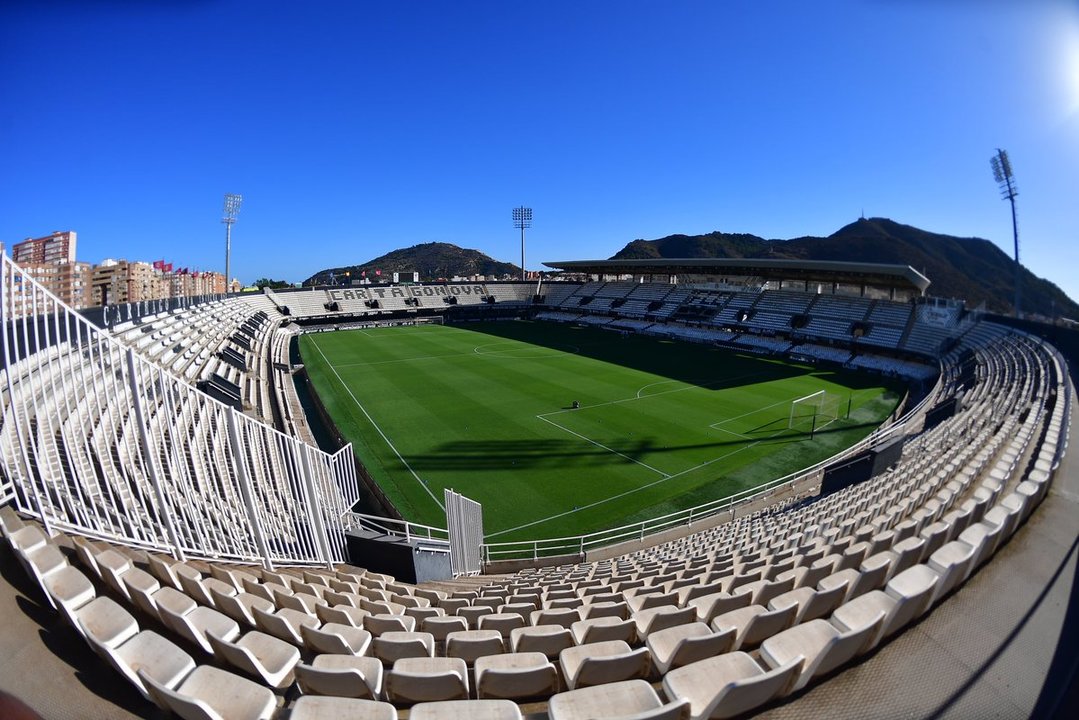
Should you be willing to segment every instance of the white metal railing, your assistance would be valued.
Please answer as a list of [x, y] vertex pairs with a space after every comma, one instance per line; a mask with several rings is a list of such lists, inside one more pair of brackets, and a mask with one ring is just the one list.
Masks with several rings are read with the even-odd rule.
[[0, 431], [0, 498], [12, 498], [20, 511], [39, 517], [43, 525], [184, 557], [199, 557], [265, 564], [327, 564], [346, 560], [341, 516], [359, 496], [351, 446], [329, 455], [206, 396], [72, 311], [4, 256], [0, 278], [0, 335], [4, 354], [0, 390], [3, 397]]
[[367, 531], [400, 538], [409, 541], [419, 540], [423, 541], [427, 549], [450, 552], [449, 534], [447, 529], [397, 519], [359, 513], [349, 511], [342, 515], [342, 526], [348, 531]]
[[479, 574], [482, 570], [482, 547], [484, 536], [483, 528], [482, 505], [446, 487], [444, 491], [444, 503], [446, 512], [448, 535], [450, 546], [450, 558], [451, 570], [454, 577]]

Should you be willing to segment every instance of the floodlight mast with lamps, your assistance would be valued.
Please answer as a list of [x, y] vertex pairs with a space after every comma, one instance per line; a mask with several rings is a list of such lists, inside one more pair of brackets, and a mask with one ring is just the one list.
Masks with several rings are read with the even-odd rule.
[[513, 209], [513, 217], [514, 227], [521, 229], [521, 281], [526, 280], [525, 259], [525, 229], [531, 227], [532, 221], [532, 208], [525, 207], [521, 206]]
[[224, 203], [222, 223], [226, 224], [226, 242], [225, 265], [225, 294], [229, 292], [230, 279], [231, 229], [242, 204], [242, 195], [229, 193], [224, 195]]
[[1021, 317], [1021, 272], [1015, 199], [1018, 193], [1009, 159], [1006, 151], [998, 148], [996, 153], [991, 159], [991, 165], [994, 175], [1002, 194], [1002, 199], [1010, 200], [1013, 228], [1014, 250], [1015, 264], [1016, 262], [1015, 275], [1014, 304], [1016, 317]]

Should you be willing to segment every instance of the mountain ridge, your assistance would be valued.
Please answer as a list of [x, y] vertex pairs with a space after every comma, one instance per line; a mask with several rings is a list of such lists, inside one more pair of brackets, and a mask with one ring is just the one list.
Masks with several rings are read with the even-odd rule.
[[[826, 237], [806, 236], [784, 240], [766, 239], [750, 234], [713, 232], [700, 235], [675, 234], [654, 240], [637, 239], [628, 243], [612, 259], [657, 259], [682, 257], [705, 258], [763, 258], [847, 261], [909, 265], [930, 278], [930, 295], [963, 299], [971, 309], [984, 304], [989, 311], [1007, 314], [1013, 312], [1015, 261], [989, 240], [973, 237], [965, 238], [929, 232], [885, 218], [861, 218]], [[1050, 316], [1063, 314], [1079, 318], [1079, 305], [1051, 282], [1036, 276], [1024, 267], [1021, 271], [1022, 307], [1024, 312]]]
[[[929, 278], [931, 295], [965, 300], [970, 309], [984, 305], [989, 311], [1005, 314], [1013, 312], [1015, 261], [991, 241], [974, 237], [958, 237], [927, 231], [882, 217], [858, 219], [825, 237], [803, 236], [785, 240], [767, 239], [748, 233], [725, 233], [718, 231], [697, 235], [674, 234], [653, 240], [636, 239], [626, 244], [612, 259], [714, 258], [762, 258], [845, 261], [909, 265]], [[303, 285], [326, 284], [365, 277], [373, 281], [391, 281], [393, 272], [419, 272], [422, 282], [475, 275], [520, 277], [520, 266], [499, 262], [479, 251], [446, 243], [430, 242], [396, 250], [365, 262], [321, 270], [304, 281]], [[1053, 317], [1061, 315], [1079, 319], [1079, 305], [1056, 285], [1021, 268], [1023, 312]]]
[[321, 270], [303, 281], [302, 285], [330, 284], [332, 279], [339, 281], [345, 276], [351, 279], [365, 277], [373, 281], [380, 279], [390, 281], [394, 272], [419, 272], [421, 281], [430, 281], [458, 276], [487, 275], [520, 277], [519, 266], [498, 261], [477, 250], [463, 248], [449, 243], [429, 242], [395, 250], [366, 262]]

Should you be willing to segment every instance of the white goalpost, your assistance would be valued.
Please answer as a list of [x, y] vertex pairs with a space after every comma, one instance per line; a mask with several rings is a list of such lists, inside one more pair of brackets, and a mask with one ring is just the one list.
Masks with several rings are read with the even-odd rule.
[[836, 421], [840, 418], [842, 399], [840, 395], [822, 390], [813, 393], [792, 401], [788, 422], [788, 429], [810, 434], [811, 435]]

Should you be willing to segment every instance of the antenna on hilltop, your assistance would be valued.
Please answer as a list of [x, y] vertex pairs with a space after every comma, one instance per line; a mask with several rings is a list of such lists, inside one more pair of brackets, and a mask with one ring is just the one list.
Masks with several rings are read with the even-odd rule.
[[1018, 193], [1009, 159], [1006, 151], [998, 148], [995, 155], [991, 159], [991, 165], [995, 179], [1001, 191], [1002, 198], [1010, 201], [1013, 227], [1015, 270], [1015, 285], [1014, 306], [1016, 317], [1021, 317], [1021, 271], [1015, 199]]

